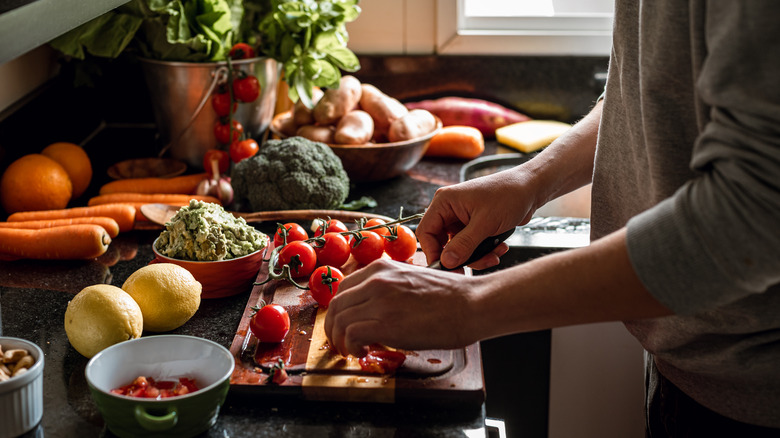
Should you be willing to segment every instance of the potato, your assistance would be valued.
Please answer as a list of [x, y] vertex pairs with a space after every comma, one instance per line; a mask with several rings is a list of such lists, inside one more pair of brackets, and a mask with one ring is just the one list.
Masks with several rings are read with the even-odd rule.
[[314, 141], [325, 143], [334, 143], [334, 126], [305, 125], [298, 128], [295, 135]]
[[295, 123], [293, 114], [289, 113], [285, 113], [277, 119], [276, 129], [280, 130], [278, 131], [285, 136], [294, 136], [298, 128], [297, 124]]
[[324, 94], [312, 111], [315, 122], [320, 125], [324, 125], [335, 124], [338, 120], [356, 107], [360, 100], [362, 92], [360, 80], [350, 75], [346, 75], [341, 78], [339, 87], [326, 90]]
[[334, 139], [337, 144], [348, 144], [357, 145], [364, 144], [372, 138], [374, 130], [374, 121], [369, 113], [361, 110], [353, 110], [341, 118], [335, 130]]
[[375, 129], [378, 133], [385, 136], [391, 123], [401, 117], [408, 113], [408, 109], [398, 100], [389, 96], [374, 86], [369, 84], [362, 84], [362, 91], [359, 104], [360, 108], [370, 114], [374, 121]]
[[[299, 99], [294, 105], [293, 110], [293, 119], [296, 126], [310, 125], [315, 123], [311, 108], [306, 107], [304, 103]], [[314, 87], [312, 90], [312, 101], [315, 106], [325, 93], [318, 87]]]
[[435, 118], [428, 110], [416, 109], [409, 112], [404, 116], [391, 123], [388, 132], [388, 141], [393, 142], [403, 141], [421, 137], [433, 131], [436, 126], [436, 122]]

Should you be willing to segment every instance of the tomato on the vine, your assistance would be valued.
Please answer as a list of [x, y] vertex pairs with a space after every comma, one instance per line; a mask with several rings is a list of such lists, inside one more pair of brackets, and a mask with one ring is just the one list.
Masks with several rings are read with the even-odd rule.
[[259, 152], [259, 146], [256, 140], [250, 138], [245, 140], [235, 141], [230, 145], [230, 156], [233, 162], [237, 163], [242, 160], [253, 156]]
[[287, 236], [287, 243], [308, 239], [308, 235], [305, 229], [297, 223], [291, 222], [292, 223], [278, 224], [277, 226], [277, 230], [274, 235], [274, 245], [277, 247], [284, 245], [284, 241], [283, 230], [286, 230]]
[[233, 80], [233, 93], [236, 100], [247, 103], [255, 101], [259, 97], [260, 91], [260, 86], [258, 78], [249, 74], [244, 76], [240, 76]]
[[383, 238], [379, 235], [371, 231], [359, 231], [361, 238], [356, 240], [355, 236], [350, 236], [351, 253], [358, 263], [363, 264], [367, 264], [381, 257], [384, 251], [384, 245]]
[[255, 311], [250, 320], [249, 325], [251, 332], [262, 342], [280, 342], [283, 340], [290, 328], [290, 319], [286, 310], [283, 306], [276, 304], [269, 304], [258, 307], [252, 307]]
[[338, 267], [343, 266], [349, 258], [350, 254], [350, 246], [346, 238], [337, 232], [327, 232], [312, 243], [316, 254], [319, 265], [328, 265]]
[[[212, 94], [211, 100], [212, 106], [216, 114], [220, 117], [227, 117], [231, 112], [231, 102], [230, 94], [226, 92]], [[238, 103], [233, 101], [232, 112], [234, 113], [237, 111]]]
[[[239, 122], [233, 119], [230, 124], [224, 123], [217, 121], [214, 127], [214, 135], [218, 142], [222, 144], [229, 144], [240, 139], [244, 131], [243, 125]], [[231, 139], [231, 126], [232, 124], [232, 142]]]
[[216, 161], [218, 166], [218, 171], [220, 174], [225, 173], [229, 169], [230, 163], [230, 159], [228, 153], [224, 151], [216, 149], [210, 149], [204, 154], [203, 165], [205, 171], [209, 176], [213, 176], [213, 166], [212, 161]]
[[321, 266], [314, 270], [309, 279], [309, 288], [312, 296], [320, 306], [327, 307], [332, 298], [338, 291], [340, 283], [344, 278], [343, 274], [337, 267], [327, 266]]
[[415, 253], [417, 248], [417, 241], [416, 236], [411, 229], [403, 225], [396, 225], [392, 227], [392, 232], [388, 235], [384, 237], [384, 250], [393, 260], [400, 261], [405, 261], [412, 257]]
[[[377, 218], [372, 218], [366, 222], [364, 227], [366, 228], [374, 226], [383, 225], [387, 223], [385, 220]], [[381, 227], [374, 229], [370, 230], [382, 236], [389, 235], [390, 233], [388, 227]]]
[[316, 254], [311, 245], [303, 241], [288, 242], [288, 244], [283, 247], [279, 253], [278, 258], [278, 266], [288, 265], [290, 269], [290, 275], [293, 277], [308, 277], [312, 273], [316, 266]]
[[345, 224], [341, 221], [336, 219], [330, 219], [326, 221], [323, 219], [317, 219], [315, 223], [316, 225], [316, 229], [314, 235], [316, 237], [323, 235], [323, 227], [325, 233], [332, 232], [336, 232], [336, 233], [349, 231]]
[[229, 52], [229, 57], [232, 59], [247, 59], [256, 57], [256, 53], [254, 49], [250, 45], [246, 43], [237, 43], [232, 46]]

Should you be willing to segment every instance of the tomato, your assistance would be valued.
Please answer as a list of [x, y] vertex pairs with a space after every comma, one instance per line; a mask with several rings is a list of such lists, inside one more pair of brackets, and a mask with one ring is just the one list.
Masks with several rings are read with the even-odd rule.
[[276, 343], [282, 341], [290, 329], [290, 321], [289, 314], [283, 306], [276, 304], [267, 304], [260, 307], [253, 307], [256, 311], [251, 317], [249, 325], [251, 331], [256, 338], [261, 342]]
[[220, 174], [225, 173], [229, 169], [230, 163], [230, 159], [228, 153], [224, 151], [216, 149], [213, 149], [206, 151], [203, 161], [203, 165], [205, 172], [209, 174], [209, 176], [213, 176], [213, 169], [212, 160], [217, 161], [218, 167], [218, 171]]
[[323, 240], [316, 240], [312, 243], [317, 257], [318, 265], [328, 265], [336, 267], [341, 267], [346, 263], [350, 255], [350, 246], [346, 238], [341, 234], [334, 232], [327, 232], [320, 238]]
[[417, 242], [416, 235], [411, 230], [411, 229], [403, 225], [397, 225], [392, 227], [392, 231], [389, 235], [384, 237], [384, 250], [393, 260], [400, 261], [406, 261], [414, 255], [417, 249]]
[[259, 97], [260, 91], [260, 85], [257, 77], [250, 75], [245, 75], [245, 76], [234, 79], [232, 84], [234, 97], [238, 100], [247, 103], [255, 101]]
[[394, 374], [397, 369], [404, 363], [406, 356], [404, 353], [398, 351], [382, 350], [374, 350], [368, 352], [366, 356], [360, 358], [359, 363], [363, 371], [379, 374]]
[[305, 229], [297, 223], [291, 222], [292, 223], [280, 224], [277, 225], [277, 230], [274, 236], [274, 245], [277, 247], [284, 245], [284, 238], [283, 234], [286, 229], [287, 243], [308, 239], [308, 235]]
[[325, 233], [330, 232], [336, 232], [336, 233], [349, 231], [345, 224], [341, 221], [336, 219], [330, 219], [326, 221], [322, 219], [316, 219], [317, 229], [315, 230], [314, 237], [317, 237], [323, 235], [323, 226], [325, 229]]
[[293, 241], [285, 245], [279, 253], [278, 266], [288, 265], [290, 269], [290, 275], [293, 277], [308, 277], [316, 267], [316, 254], [312, 246], [305, 242], [301, 241]]
[[[377, 218], [373, 218], [368, 220], [365, 224], [364, 228], [385, 224], [387, 221]], [[382, 236], [389, 235], [391, 231], [386, 227], [383, 227], [370, 230]]]
[[[214, 134], [218, 142], [222, 144], [231, 144], [231, 129], [231, 125], [217, 121], [214, 127]], [[231, 120], [232, 128], [232, 141], [238, 141], [241, 137], [244, 131], [243, 125], [239, 122], [235, 120]]]
[[256, 57], [256, 53], [254, 49], [250, 45], [246, 43], [237, 43], [229, 50], [229, 55], [231, 59], [247, 59]]
[[184, 395], [198, 390], [195, 380], [185, 377], [181, 377], [176, 381], [157, 381], [150, 377], [139, 376], [130, 384], [117, 388], [111, 390], [112, 393], [116, 394], [142, 398], [149, 398], [158, 399]]
[[319, 266], [311, 275], [309, 281], [309, 288], [312, 296], [320, 306], [327, 307], [333, 297], [338, 291], [340, 283], [344, 278], [343, 273], [337, 268], [330, 266]]
[[351, 254], [360, 264], [367, 264], [381, 257], [384, 251], [384, 246], [383, 239], [380, 235], [370, 231], [359, 231], [362, 238], [358, 240], [353, 237], [355, 236], [350, 236]]
[[259, 149], [259, 144], [252, 138], [233, 142], [230, 146], [230, 156], [233, 162], [237, 163], [242, 160], [253, 156], [258, 153]]
[[[212, 94], [211, 102], [214, 110], [216, 114], [220, 117], [227, 117], [231, 112], [230, 95], [226, 92], [218, 93]], [[232, 112], [235, 113], [238, 106], [238, 102], [233, 102]]]

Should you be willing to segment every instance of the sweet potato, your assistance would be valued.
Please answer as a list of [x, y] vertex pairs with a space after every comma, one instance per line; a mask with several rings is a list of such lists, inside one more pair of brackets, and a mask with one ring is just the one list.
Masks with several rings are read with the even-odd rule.
[[[308, 108], [300, 99], [293, 105], [293, 120], [296, 126], [310, 125], [315, 123], [314, 117], [312, 113], [312, 109]], [[312, 102], [315, 107], [317, 104], [324, 94], [324, 93], [320, 88], [316, 87], [312, 89]]]
[[357, 106], [360, 100], [362, 91], [360, 81], [352, 75], [346, 75], [341, 77], [339, 87], [326, 90], [324, 94], [312, 111], [312, 113], [317, 124], [322, 125], [335, 124], [342, 117]]
[[360, 108], [369, 114], [374, 119], [374, 128], [376, 132], [382, 135], [386, 135], [390, 124], [394, 121], [408, 113], [408, 109], [398, 100], [389, 96], [371, 84], [362, 84], [362, 91], [359, 104]]
[[416, 109], [410, 111], [404, 116], [394, 121], [390, 126], [388, 132], [388, 141], [393, 142], [403, 141], [421, 137], [433, 131], [436, 126], [436, 121], [434, 117], [428, 110]]
[[335, 143], [340, 144], [360, 145], [366, 143], [372, 138], [374, 131], [374, 120], [367, 112], [360, 110], [352, 110], [340, 119], [336, 128], [334, 135]]
[[426, 109], [441, 119], [443, 126], [462, 125], [471, 126], [480, 130], [484, 136], [490, 138], [494, 137], [497, 128], [511, 124], [531, 120], [528, 116], [495, 103], [479, 99], [455, 97], [444, 97], [439, 99], [405, 103], [406, 107], [410, 109]]
[[443, 128], [432, 137], [424, 156], [441, 157], [446, 157], [466, 159], [472, 159], [482, 154], [485, 149], [484, 137], [478, 129], [468, 126], [448, 126]]

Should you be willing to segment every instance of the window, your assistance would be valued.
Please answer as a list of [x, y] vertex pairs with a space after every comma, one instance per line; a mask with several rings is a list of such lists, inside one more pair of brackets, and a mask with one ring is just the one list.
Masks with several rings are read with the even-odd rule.
[[437, 0], [437, 22], [436, 51], [441, 54], [502, 54], [608, 56], [611, 47], [612, 13], [612, 0]]

